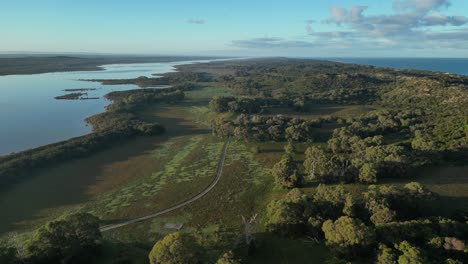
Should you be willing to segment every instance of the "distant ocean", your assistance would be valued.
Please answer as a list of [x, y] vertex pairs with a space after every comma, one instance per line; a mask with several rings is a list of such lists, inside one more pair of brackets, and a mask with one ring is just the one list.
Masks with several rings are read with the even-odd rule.
[[377, 66], [382, 67], [386, 67], [402, 69], [409, 69], [426, 70], [440, 72], [445, 72], [464, 75], [468, 75], [468, 58], [322, 58], [327, 60], [341, 62]]

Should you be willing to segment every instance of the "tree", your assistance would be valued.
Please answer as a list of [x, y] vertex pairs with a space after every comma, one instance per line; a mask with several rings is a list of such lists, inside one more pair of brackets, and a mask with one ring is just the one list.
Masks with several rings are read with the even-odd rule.
[[5, 263], [9, 264], [20, 263], [16, 255], [16, 249], [14, 248], [1, 245], [0, 246], [0, 263]]
[[333, 186], [328, 186], [324, 184], [319, 184], [319, 186], [317, 187], [313, 197], [313, 203], [315, 207], [316, 212], [321, 216], [326, 219], [335, 219], [342, 215], [344, 207], [344, 204], [348, 195], [345, 191], [343, 185]]
[[78, 259], [85, 259], [92, 256], [94, 252], [99, 246], [102, 237], [99, 228], [99, 219], [91, 214], [83, 213], [78, 213], [48, 223], [44, 226], [35, 231], [26, 247], [26, 251], [29, 256], [37, 262], [59, 262], [66, 263]]
[[272, 173], [275, 179], [276, 184], [280, 186], [290, 188], [298, 186], [300, 182], [300, 177], [297, 173], [297, 167], [294, 161], [290, 155], [284, 155], [279, 162], [275, 164], [272, 170]]
[[420, 198], [429, 197], [433, 196], [432, 192], [429, 191], [426, 187], [421, 184], [417, 182], [410, 182], [405, 185], [404, 188], [410, 195], [416, 198]]
[[346, 197], [343, 208], [343, 213], [348, 216], [351, 217], [355, 217], [356, 213], [356, 202], [355, 200], [351, 194], [346, 194]]
[[198, 263], [198, 254], [195, 243], [192, 238], [187, 235], [182, 234], [178, 232], [176, 232], [165, 236], [164, 238], [155, 243], [149, 255], [149, 260], [151, 264], [185, 264]]
[[227, 105], [231, 102], [237, 100], [233, 97], [226, 97], [214, 96], [210, 102], [209, 103], [209, 107], [211, 111], [216, 112], [225, 112], [229, 111], [229, 106]]
[[359, 172], [359, 181], [363, 183], [369, 184], [376, 183], [377, 181], [377, 171], [375, 167], [372, 163], [365, 163], [361, 168]]
[[379, 252], [377, 258], [376, 264], [397, 264], [397, 256], [394, 249], [385, 246], [385, 244], [380, 244], [379, 247]]
[[294, 155], [296, 150], [292, 142], [291, 141], [287, 141], [289, 142], [285, 145], [284, 149], [286, 153], [287, 154], [292, 156]]
[[419, 248], [412, 245], [408, 242], [406, 241], [402, 241], [402, 242], [394, 246], [403, 254], [399, 256], [398, 260], [398, 264], [422, 264], [427, 263], [425, 258], [424, 255]]
[[231, 251], [229, 251], [224, 254], [223, 255], [222, 257], [217, 260], [216, 264], [239, 264], [242, 262], [239, 259], [235, 258], [234, 253]]
[[365, 226], [360, 220], [351, 218], [347, 216], [342, 216], [335, 221], [331, 220], [325, 221], [322, 227], [323, 233], [324, 231], [327, 246], [338, 255], [343, 257], [350, 258], [356, 257], [363, 250], [367, 248], [375, 242], [375, 231], [369, 227]]
[[306, 206], [307, 200], [306, 196], [298, 189], [292, 189], [283, 199], [279, 200], [275, 200], [271, 201], [267, 207], [267, 221], [266, 226], [269, 231], [277, 233], [284, 235], [292, 235], [301, 233], [302, 230], [305, 224], [305, 220], [306, 218], [304, 212]]
[[449, 259], [446, 259], [445, 263], [448, 264], [462, 264], [464, 263], [458, 260], [455, 260], [451, 258], [447, 258]]
[[396, 217], [396, 213], [392, 210], [391, 211], [388, 207], [381, 205], [377, 206], [372, 207], [372, 214], [370, 218], [371, 222], [375, 224], [380, 224], [392, 222], [395, 218]]
[[305, 153], [306, 155], [304, 162], [304, 167], [307, 173], [311, 179], [321, 178], [322, 176], [326, 176], [329, 172], [330, 158], [325, 151], [321, 148], [314, 146], [308, 147]]
[[420, 130], [416, 130], [415, 132], [414, 130], [414, 137], [411, 143], [412, 148], [417, 150], [428, 151], [436, 150], [436, 143], [431, 140], [429, 135]]

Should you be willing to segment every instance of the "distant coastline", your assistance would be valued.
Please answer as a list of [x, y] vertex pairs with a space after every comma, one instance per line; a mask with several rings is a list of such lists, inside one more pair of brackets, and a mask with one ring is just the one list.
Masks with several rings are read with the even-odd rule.
[[154, 63], [173, 62], [185, 61], [202, 60], [218, 58], [219, 57], [185, 56], [150, 56], [146, 57], [138, 56], [89, 56], [85, 57], [81, 56], [50, 56], [46, 57], [38, 56], [23, 56], [19, 57], [0, 57], [0, 76], [15, 75], [22, 75], [48, 73], [57, 72], [90, 71], [99, 71], [104, 70], [103, 65], [118, 64]]
[[400, 69], [411, 69], [418, 70], [439, 72], [463, 75], [468, 75], [468, 58], [343, 58], [335, 57], [337, 58], [330, 57], [332, 58], [322, 58], [322, 59], [339, 62], [358, 64], [365, 65], [369, 65], [379, 67], [386, 67]]

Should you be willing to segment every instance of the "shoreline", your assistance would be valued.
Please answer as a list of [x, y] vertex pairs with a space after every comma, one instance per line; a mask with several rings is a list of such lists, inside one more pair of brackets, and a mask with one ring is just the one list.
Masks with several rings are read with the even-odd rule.
[[[102, 108], [100, 108], [98, 112], [90, 115], [84, 115], [80, 121], [83, 127], [89, 127], [92, 129], [86, 129], [83, 133], [71, 135], [70, 137], [56, 140], [51, 142], [27, 148], [21, 149], [15, 149], [7, 153], [0, 154], [0, 159], [3, 157], [14, 154], [16, 154], [50, 145], [55, 143], [62, 142], [70, 140], [74, 138], [81, 137], [93, 133], [93, 126], [85, 121], [92, 117], [106, 112], [107, 107], [112, 104], [112, 101], [106, 98], [107, 95], [113, 91], [108, 91], [104, 94], [99, 96], [99, 99], [105, 99]], [[155, 76], [150, 78], [160, 78], [167, 74], [171, 73], [175, 73], [179, 72], [178, 66], [184, 65], [188, 65], [200, 62], [206, 62], [205, 60], [195, 61], [190, 60], [188, 61], [172, 61], [168, 63], [181, 63], [171, 66], [168, 70], [163, 73], [157, 73], [161, 76]], [[98, 88], [70, 88], [66, 89], [60, 89], [65, 92], [84, 91], [94, 91]], [[171, 88], [172, 85], [159, 85], [155, 86], [144, 87], [144, 88], [162, 90], [166, 89]], [[124, 91], [139, 90], [143, 88], [134, 83], [128, 83], [129, 85], [133, 85], [133, 87], [129, 89], [121, 90]], [[86, 101], [88, 100], [72, 99], [62, 99], [52, 98], [53, 100], [68, 101]], [[106, 70], [106, 67], [117, 64], [104, 64], [98, 66], [102, 68], [102, 70]], [[124, 63], [127, 64], [140, 64], [140, 62], [136, 62], [134, 63]], [[98, 98], [92, 95], [89, 99], [93, 99]], [[159, 62], [141, 62], [144, 63], [159, 63]], [[58, 95], [53, 97], [61, 97], [64, 95]], [[209, 60], [209, 62], [217, 60], [216, 59], [212, 60]], [[80, 98], [83, 99], [87, 99], [89, 98]], [[81, 81], [87, 81], [86, 79]], [[79, 71], [73, 71], [76, 72], [81, 72]], [[153, 76], [153, 73], [150, 75]], [[163, 63], [167, 62], [160, 62]]]
[[0, 58], [0, 76], [25, 75], [55, 73], [61, 73], [83, 71], [102, 71], [106, 65], [125, 64], [154, 63], [165, 63], [198, 60], [212, 60], [220, 57], [196, 56], [150, 56], [146, 57], [132, 56], [99, 56], [91, 57], [69, 56], [52, 56], [42, 57], [20, 56], [22, 57]]
[[[176, 102], [184, 99], [184, 91], [195, 89], [197, 87], [180, 76], [178, 80], [169, 79], [168, 87], [163, 89], [159, 88], [146, 89], [138, 88], [107, 93], [104, 97], [111, 102], [104, 107], [104, 111], [90, 116], [84, 119], [85, 124], [91, 126], [91, 132], [86, 134], [24, 150], [0, 156], [0, 190], [7, 189], [18, 182], [29, 178], [27, 172], [31, 170], [50, 167], [60, 163], [86, 157], [107, 149], [116, 143], [126, 141], [137, 136], [153, 136], [162, 135], [166, 129], [158, 123], [141, 119], [135, 112], [146, 105], [163, 102]], [[177, 73], [178, 69], [174, 66], [175, 71], [170, 71], [160, 75], [164, 76], [169, 73]], [[179, 64], [188, 65], [193, 63]]]

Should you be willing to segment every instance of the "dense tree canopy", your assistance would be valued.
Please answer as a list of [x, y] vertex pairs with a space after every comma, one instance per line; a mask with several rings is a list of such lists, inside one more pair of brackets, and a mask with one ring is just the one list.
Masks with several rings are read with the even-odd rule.
[[347, 257], [359, 254], [360, 250], [366, 249], [375, 242], [375, 233], [371, 228], [366, 226], [358, 219], [354, 219], [347, 216], [342, 216], [335, 221], [331, 220], [328, 220], [323, 223], [322, 229], [325, 235], [326, 242], [328, 246], [337, 253]]
[[272, 173], [275, 179], [276, 184], [280, 186], [289, 188], [296, 187], [301, 183], [301, 178], [297, 171], [297, 167], [292, 157], [286, 154], [281, 159], [278, 163], [276, 163], [272, 169]]
[[199, 263], [197, 247], [195, 243], [191, 237], [182, 233], [176, 232], [177, 233], [172, 233], [166, 236], [162, 239], [157, 242], [152, 249], [149, 255], [149, 262], [152, 264], [184, 264]]
[[92, 215], [83, 213], [79, 213], [65, 217], [48, 223], [34, 232], [26, 247], [27, 255], [34, 263], [77, 263], [79, 260], [84, 261], [88, 258], [93, 256], [95, 252], [99, 247], [101, 238], [101, 234], [99, 230], [99, 222], [98, 218]]

